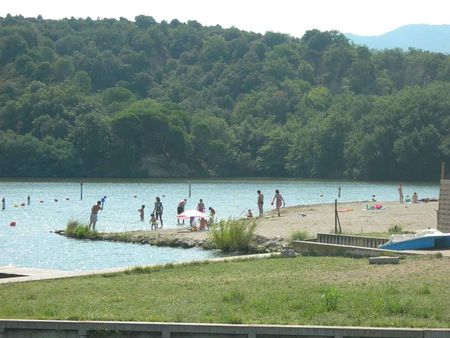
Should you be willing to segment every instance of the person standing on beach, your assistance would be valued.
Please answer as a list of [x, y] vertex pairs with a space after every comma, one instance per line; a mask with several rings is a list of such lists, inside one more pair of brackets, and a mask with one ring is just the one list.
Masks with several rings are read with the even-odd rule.
[[[177, 207], [177, 215], [179, 215], [184, 212], [186, 203], [188, 202], [186, 201], [188, 200], [184, 199], [180, 201]], [[180, 224], [180, 220], [178, 219], [177, 218], [177, 222], [178, 226]], [[184, 220], [182, 220], [182, 224], [184, 225]]]
[[258, 190], [257, 193], [258, 195], [257, 204], [259, 212], [259, 217], [263, 217], [263, 212], [264, 196], [260, 190]]
[[93, 231], [95, 231], [95, 227], [97, 220], [97, 215], [99, 210], [103, 210], [101, 206], [101, 201], [97, 201], [97, 203], [91, 208], [90, 223], [88, 228], [91, 229], [91, 224], [93, 227]]
[[399, 199], [400, 204], [403, 204], [404, 202], [403, 194], [403, 190], [402, 183], [399, 183], [398, 187]]
[[140, 209], [138, 209], [138, 211], [140, 214], [140, 220], [143, 221], [144, 221], [144, 213], [145, 205], [142, 205]]
[[199, 211], [203, 213], [205, 213], [206, 209], [202, 199], [200, 199], [197, 207], [197, 211]]
[[159, 219], [161, 224], [160, 228], [164, 227], [163, 226], [162, 213], [163, 215], [163, 207], [162, 202], [161, 202], [159, 197], [156, 197], [155, 206], [153, 212], [155, 214], [157, 221], [159, 217]]
[[280, 210], [283, 204], [283, 208], [285, 206], [285, 202], [283, 198], [278, 189], [275, 190], [275, 195], [272, 201], [271, 205], [275, 204], [274, 203], [275, 200], [276, 202], [276, 209], [279, 217], [280, 215]]

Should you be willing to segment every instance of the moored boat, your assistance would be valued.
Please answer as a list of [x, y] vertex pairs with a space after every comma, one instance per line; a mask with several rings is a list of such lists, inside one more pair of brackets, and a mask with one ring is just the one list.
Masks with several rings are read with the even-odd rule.
[[450, 233], [443, 233], [435, 229], [426, 229], [414, 234], [392, 235], [388, 242], [379, 246], [380, 249], [399, 250], [416, 250], [439, 249], [446, 249], [450, 248]]

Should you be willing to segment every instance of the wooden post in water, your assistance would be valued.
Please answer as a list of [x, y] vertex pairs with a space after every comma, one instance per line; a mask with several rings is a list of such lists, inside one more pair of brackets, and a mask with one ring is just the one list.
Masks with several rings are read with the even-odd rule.
[[189, 181], [189, 199], [191, 196], [191, 184]]
[[80, 200], [83, 200], [83, 183], [81, 180], [80, 185]]
[[5, 210], [5, 204], [6, 206], [5, 202], [5, 198], [3, 196], [2, 201], [2, 210]]
[[441, 162], [441, 178], [439, 179], [444, 180], [445, 178], [445, 162]]

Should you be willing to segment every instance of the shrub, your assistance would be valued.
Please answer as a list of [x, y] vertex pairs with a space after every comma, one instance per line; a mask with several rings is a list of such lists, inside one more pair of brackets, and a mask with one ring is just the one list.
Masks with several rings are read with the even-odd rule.
[[392, 234], [410, 234], [415, 232], [408, 231], [403, 229], [404, 228], [400, 225], [391, 225], [388, 230], [389, 233]]
[[93, 239], [98, 237], [98, 233], [95, 231], [91, 231], [87, 225], [83, 224], [76, 220], [69, 220], [66, 228], [65, 233], [68, 237], [80, 239]]
[[389, 227], [388, 232], [391, 234], [399, 234], [403, 233], [403, 227], [400, 225], [393, 225]]
[[290, 241], [291, 243], [296, 240], [305, 240], [309, 238], [310, 237], [307, 231], [301, 230], [300, 230], [293, 232], [290, 236]]
[[222, 220], [216, 223], [213, 223], [210, 228], [209, 236], [216, 248], [217, 248], [225, 252], [237, 251], [241, 251], [245, 252], [249, 251], [249, 246], [257, 225], [254, 221], [244, 220], [230, 220]]

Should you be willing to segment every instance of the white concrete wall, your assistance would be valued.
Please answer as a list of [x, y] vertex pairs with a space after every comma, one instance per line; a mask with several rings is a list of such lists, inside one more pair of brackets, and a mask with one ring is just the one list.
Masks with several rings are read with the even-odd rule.
[[386, 328], [344, 327], [296, 326], [266, 325], [237, 325], [213, 324], [165, 323], [112, 322], [47, 321], [25, 320], [0, 320], [0, 338], [98, 338], [102, 337], [127, 338], [185, 338], [189, 337], [196, 338], [286, 338], [290, 337], [307, 338], [349, 338], [353, 337], [366, 338], [450, 338], [450, 329], [434, 329]]
[[437, 216], [438, 222], [437, 229], [443, 232], [450, 233], [450, 180], [441, 180], [440, 188], [439, 207]]

